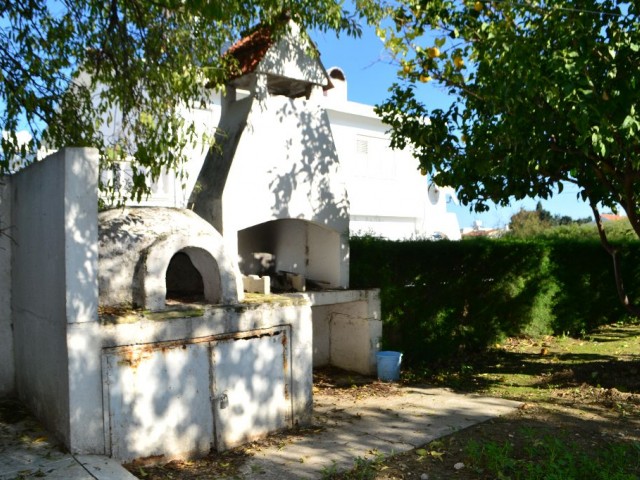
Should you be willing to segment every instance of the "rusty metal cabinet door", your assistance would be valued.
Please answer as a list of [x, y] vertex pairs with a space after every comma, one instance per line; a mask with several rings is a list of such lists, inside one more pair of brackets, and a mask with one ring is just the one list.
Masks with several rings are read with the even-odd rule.
[[206, 454], [213, 444], [213, 424], [210, 395], [210, 352], [208, 343], [187, 343], [173, 342], [139, 346], [121, 347], [104, 350], [103, 355], [103, 371], [104, 387], [106, 444], [111, 446], [111, 456], [123, 461], [149, 457], [168, 457], [189, 454]]
[[216, 450], [222, 451], [263, 436], [270, 432], [291, 427], [292, 404], [289, 392], [291, 383], [289, 338], [288, 327], [281, 327], [267, 332], [263, 331], [252, 336], [246, 336], [213, 342], [211, 348], [213, 370], [212, 395], [215, 426]]

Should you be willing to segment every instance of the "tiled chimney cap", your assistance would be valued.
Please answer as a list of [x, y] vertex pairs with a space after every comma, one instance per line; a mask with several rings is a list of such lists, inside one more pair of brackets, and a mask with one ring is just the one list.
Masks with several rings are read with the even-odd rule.
[[292, 57], [306, 55], [306, 65], [302, 72], [305, 78], [300, 80], [322, 86], [325, 91], [333, 87], [330, 77], [319, 60], [320, 55], [314, 43], [309, 39], [303, 39], [299, 27], [284, 13], [282, 19], [274, 25], [259, 25], [250, 33], [231, 46], [226, 53], [237, 61], [237, 70], [230, 76], [231, 80], [253, 73], [263, 73], [283, 76], [279, 68], [287, 59], [280, 59], [276, 61], [267, 58], [271, 49], [276, 49], [281, 41], [289, 44], [284, 48]]

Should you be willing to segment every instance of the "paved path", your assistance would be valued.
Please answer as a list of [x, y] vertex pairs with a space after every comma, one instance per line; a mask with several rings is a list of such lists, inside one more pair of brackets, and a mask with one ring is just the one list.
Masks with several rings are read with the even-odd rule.
[[481, 396], [456, 394], [447, 389], [437, 388], [404, 388], [401, 395], [367, 398], [356, 401], [344, 397], [316, 396], [314, 417], [315, 423], [326, 427], [317, 433], [295, 438], [291, 442], [260, 450], [247, 464], [243, 472], [243, 479], [284, 480], [315, 479], [322, 478], [322, 472], [335, 468], [339, 470], [350, 468], [358, 457], [371, 459], [380, 454], [386, 455], [409, 450], [456, 431], [510, 412], [518, 408], [521, 403], [508, 400]]
[[[280, 445], [261, 449], [246, 463], [241, 474], [243, 479], [282, 480], [320, 479], [324, 470], [351, 468], [355, 458], [372, 458], [376, 455], [406, 451], [458, 430], [510, 412], [519, 406], [518, 402], [474, 395], [460, 395], [443, 388], [401, 388], [400, 394], [383, 397], [372, 397], [356, 400], [346, 395], [337, 396], [315, 395], [314, 424], [323, 427], [302, 436], [292, 436]], [[116, 462], [104, 456], [74, 456], [64, 453], [33, 419], [27, 417], [13, 424], [0, 423], [0, 480], [47, 478], [65, 480], [130, 480], [136, 479]]]
[[92, 455], [82, 455], [74, 456], [63, 452], [59, 445], [33, 418], [20, 414], [14, 423], [6, 423], [0, 422], [0, 480], [16, 480], [45, 478], [55, 480], [135, 480], [135, 477], [128, 472], [117, 462], [104, 456]]

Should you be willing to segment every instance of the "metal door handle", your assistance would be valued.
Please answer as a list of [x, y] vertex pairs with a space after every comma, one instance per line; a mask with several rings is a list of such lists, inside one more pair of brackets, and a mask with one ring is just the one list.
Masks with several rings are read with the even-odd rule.
[[225, 409], [228, 407], [229, 403], [228, 395], [225, 393], [222, 394], [213, 398], [213, 402], [214, 401], [219, 403], [219, 408], [221, 409]]

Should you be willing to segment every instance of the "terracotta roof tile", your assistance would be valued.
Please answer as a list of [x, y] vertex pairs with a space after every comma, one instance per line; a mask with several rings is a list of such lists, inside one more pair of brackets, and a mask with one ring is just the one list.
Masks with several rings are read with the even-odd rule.
[[615, 221], [624, 219], [627, 218], [621, 215], [604, 213], [600, 215], [603, 220], [608, 221]]
[[232, 56], [237, 60], [239, 70], [235, 77], [247, 74], [253, 72], [259, 63], [264, 57], [268, 50], [272, 45], [274, 41], [270, 28], [266, 27], [259, 27], [249, 35], [243, 38], [230, 47], [226, 54]]
[[[230, 47], [225, 54], [233, 57], [238, 63], [236, 71], [230, 75], [230, 79], [234, 79], [247, 74], [254, 72], [260, 62], [264, 57], [269, 49], [273, 46], [276, 41], [276, 36], [274, 35], [271, 27], [264, 25], [258, 25], [251, 33], [239, 40]], [[326, 73], [327, 84], [323, 88], [325, 91], [335, 87]], [[283, 22], [289, 21], [289, 15], [283, 14], [281, 20]], [[311, 41], [311, 47], [317, 51], [316, 45]]]

